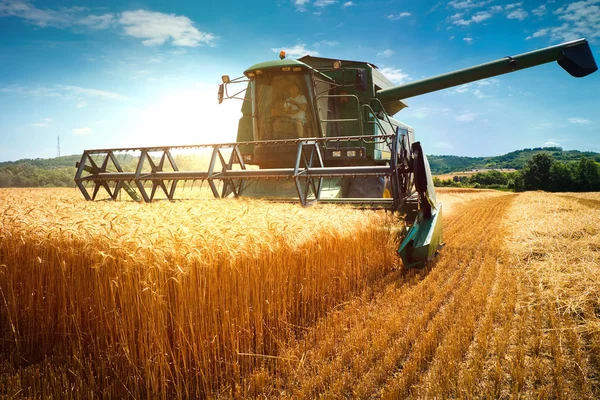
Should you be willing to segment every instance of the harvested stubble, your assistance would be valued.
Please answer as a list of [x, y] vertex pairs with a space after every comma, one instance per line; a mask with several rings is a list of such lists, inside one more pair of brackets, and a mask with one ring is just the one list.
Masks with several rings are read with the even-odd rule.
[[488, 189], [455, 188], [443, 187], [445, 188], [436, 188], [438, 200], [443, 203], [443, 215], [449, 215], [454, 212], [456, 208], [474, 200], [483, 199], [488, 199], [494, 197], [502, 196], [506, 195], [506, 192]]
[[220, 391], [228, 394], [250, 372], [270, 357], [278, 357], [278, 348], [338, 305], [397, 267], [394, 238], [388, 214], [337, 207], [320, 206], [304, 209], [297, 205], [266, 203], [252, 200], [228, 201], [161, 202], [149, 204], [102, 202], [84, 202], [75, 190], [12, 190], [0, 190], [0, 395], [30, 397], [81, 398], [99, 397], [198, 398]]
[[[521, 324], [527, 352], [537, 356], [524, 359], [524, 367], [532, 372], [525, 374], [524, 385], [537, 397], [578, 398], [600, 398], [600, 211], [600, 193], [572, 193], [567, 196], [536, 192], [521, 194], [522, 201], [514, 204], [511, 211], [511, 222], [514, 240], [509, 245], [515, 269], [528, 278], [521, 282], [528, 295], [521, 300], [522, 308], [526, 309], [524, 320], [533, 322]], [[530, 335], [533, 330], [538, 335]]]
[[322, 320], [303, 337], [280, 350], [281, 356], [302, 362], [280, 362], [277, 370], [258, 369], [248, 380], [243, 396], [272, 399], [321, 398], [393, 399], [412, 398], [525, 398], [587, 399], [600, 397], [600, 300], [599, 296], [600, 212], [576, 201], [545, 193], [504, 194], [469, 202], [469, 194], [440, 190], [441, 201], [454, 205], [444, 218], [446, 245], [433, 269], [389, 284], [370, 298], [357, 298]]

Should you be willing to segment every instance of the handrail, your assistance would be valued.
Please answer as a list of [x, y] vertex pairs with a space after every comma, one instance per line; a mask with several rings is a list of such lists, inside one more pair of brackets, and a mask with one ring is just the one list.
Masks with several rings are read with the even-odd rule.
[[[356, 95], [347, 94], [349, 95], [332, 95], [326, 94], [328, 95], [321, 95], [317, 97], [315, 102], [318, 104], [319, 99], [326, 98], [352, 98], [356, 100], [357, 104], [357, 110], [359, 117], [361, 113], [361, 109], [360, 100]], [[360, 116], [359, 118], [353, 119], [335, 120], [323, 119], [319, 118], [320, 122], [347, 122], [358, 121], [359, 126], [359, 130], [362, 135], [363, 131], [362, 119]]]

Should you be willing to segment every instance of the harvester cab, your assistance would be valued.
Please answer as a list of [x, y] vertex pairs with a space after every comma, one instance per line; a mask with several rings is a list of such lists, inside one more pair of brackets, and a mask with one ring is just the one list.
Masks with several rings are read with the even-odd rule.
[[[152, 201], [159, 190], [168, 199], [173, 201], [178, 181], [206, 181], [214, 197], [249, 196], [279, 200], [294, 199], [304, 205], [316, 202], [347, 203], [369, 208], [384, 208], [400, 214], [408, 224], [398, 251], [406, 268], [422, 266], [433, 258], [442, 243], [441, 205], [437, 202], [429, 165], [420, 143], [415, 138], [413, 128], [391, 117], [406, 106], [403, 99], [555, 61], [573, 77], [584, 77], [596, 71], [597, 67], [587, 41], [582, 39], [499, 60], [396, 87], [371, 63], [306, 56], [297, 60], [287, 59], [282, 52], [279, 60], [256, 64], [244, 71], [244, 75], [234, 80], [224, 75], [218, 91], [218, 101], [234, 98], [243, 100], [236, 142], [202, 145], [86, 150], [77, 166], [75, 182], [86, 199], [94, 200], [100, 188], [104, 188], [112, 199], [117, 199], [122, 188], [134, 200]], [[204, 170], [180, 170], [172, 151], [176, 149], [189, 149], [207, 148], [212, 155]], [[124, 167], [122, 153], [136, 153], [135, 162]], [[229, 89], [232, 84], [244, 85], [237, 91]], [[91, 194], [86, 190], [90, 183], [94, 187]]]
[[[257, 64], [247, 69], [242, 77], [232, 80], [225, 76], [219, 90], [219, 102], [226, 98], [239, 98], [241, 91], [229, 96], [228, 85], [239, 83], [247, 85], [237, 137], [242, 158], [246, 165], [253, 165], [263, 170], [294, 167], [299, 163], [306, 168], [303, 157], [310, 154], [310, 147], [299, 154], [298, 140], [308, 144], [304, 139], [316, 140], [319, 144], [317, 157], [308, 163], [313, 167], [355, 167], [353, 175], [332, 176], [320, 177], [319, 193], [312, 192], [301, 201], [305, 203], [312, 200], [348, 202], [352, 199], [370, 199], [369, 204], [387, 205], [393, 197], [390, 176], [372, 175], [373, 171], [361, 167], [388, 166], [393, 154], [401, 154], [404, 165], [410, 162], [411, 146], [414, 142], [414, 133], [412, 128], [389, 117], [407, 105], [398, 100], [389, 100], [385, 105], [376, 98], [376, 91], [394, 86], [374, 65], [364, 62], [338, 60], [305, 56], [298, 60], [286, 59], [283, 54], [280, 60]], [[250, 196], [277, 198], [298, 197], [298, 191], [291, 180], [275, 181], [257, 180], [246, 184], [244, 194]], [[392, 137], [397, 138], [397, 153], [392, 152]]]

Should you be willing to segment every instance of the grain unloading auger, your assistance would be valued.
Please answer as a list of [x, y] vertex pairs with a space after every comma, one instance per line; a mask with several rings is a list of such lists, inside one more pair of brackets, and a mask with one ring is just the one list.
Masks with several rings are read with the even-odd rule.
[[[248, 196], [284, 200], [295, 199], [305, 205], [315, 202], [348, 203], [370, 208], [383, 208], [401, 213], [406, 219], [408, 226], [398, 251], [406, 267], [421, 266], [433, 257], [442, 243], [441, 204], [437, 202], [428, 161], [412, 128], [390, 117], [407, 106], [401, 101], [407, 98], [555, 61], [573, 77], [583, 77], [596, 71], [597, 67], [587, 41], [580, 39], [396, 87], [371, 63], [306, 56], [296, 60], [286, 59], [283, 51], [279, 60], [257, 64], [247, 69], [242, 77], [233, 80], [224, 75], [217, 99], [236, 98], [243, 100], [236, 142], [210, 145], [150, 147], [86, 150], [77, 166], [75, 182], [87, 200], [94, 200], [102, 187], [114, 201], [123, 189], [134, 200], [150, 202], [160, 192], [173, 201], [178, 183], [182, 181], [206, 181], [213, 197]], [[185, 154], [194, 149], [204, 149], [209, 152], [202, 167], [191, 167], [188, 156], [174, 155], [177, 151]], [[227, 86], [238, 83], [246, 87], [231, 96]]]

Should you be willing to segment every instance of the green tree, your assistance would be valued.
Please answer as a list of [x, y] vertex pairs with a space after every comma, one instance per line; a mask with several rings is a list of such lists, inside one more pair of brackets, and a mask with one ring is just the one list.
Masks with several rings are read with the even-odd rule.
[[517, 171], [513, 176], [514, 188], [515, 192], [523, 192], [525, 189], [525, 184], [524, 180], [523, 173], [519, 171]]
[[552, 165], [549, 172], [549, 190], [553, 192], [563, 192], [573, 190], [573, 177], [571, 173], [569, 166], [564, 163], [560, 161], [555, 161]]
[[578, 189], [582, 191], [593, 191], [600, 190], [600, 172], [597, 163], [592, 160], [585, 157], [582, 157], [577, 167], [577, 173]]
[[508, 180], [507, 175], [499, 171], [493, 170], [492, 171], [488, 171], [484, 173], [478, 173], [473, 175], [470, 180], [471, 184], [478, 183], [483, 186], [497, 185], [502, 186], [507, 184]]
[[549, 190], [550, 177], [550, 169], [553, 163], [553, 159], [551, 155], [547, 153], [539, 153], [534, 155], [532, 159], [528, 161], [523, 171], [523, 176], [525, 188], [527, 190]]

